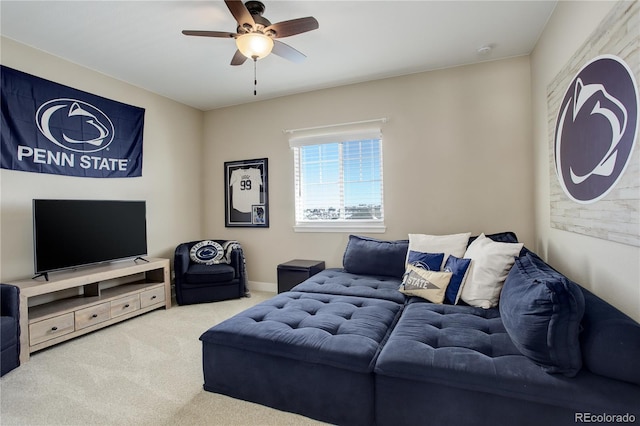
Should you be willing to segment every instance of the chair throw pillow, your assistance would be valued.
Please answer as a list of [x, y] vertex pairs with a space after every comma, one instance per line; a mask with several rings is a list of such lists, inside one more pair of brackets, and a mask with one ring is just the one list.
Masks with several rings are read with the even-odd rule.
[[584, 294], [577, 285], [550, 267], [533, 253], [529, 253], [517, 259], [505, 282], [501, 295], [499, 309], [504, 326], [511, 339], [520, 352], [539, 365], [548, 373], [559, 373], [569, 377], [575, 376], [582, 367], [582, 357], [579, 339], [580, 324], [585, 310]]
[[419, 297], [427, 300], [433, 303], [442, 304], [443, 302], [446, 290], [451, 278], [452, 273], [448, 272], [438, 272], [427, 270], [418, 266], [408, 265], [401, 284], [399, 291], [406, 295]]
[[195, 244], [190, 250], [189, 254], [192, 262], [202, 264], [208, 265], [219, 264], [225, 253], [222, 246], [217, 242], [209, 240], [204, 240]]
[[462, 289], [461, 299], [469, 305], [487, 309], [498, 305], [501, 290], [507, 276], [522, 248], [523, 243], [510, 243], [496, 242], [482, 234], [471, 243], [464, 254], [464, 258], [472, 259], [470, 269], [465, 284]]

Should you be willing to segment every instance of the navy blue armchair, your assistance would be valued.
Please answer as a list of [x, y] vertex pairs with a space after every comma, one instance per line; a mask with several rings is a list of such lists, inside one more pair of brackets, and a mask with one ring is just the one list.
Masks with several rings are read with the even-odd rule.
[[[180, 305], [211, 302], [229, 299], [240, 298], [246, 295], [246, 275], [244, 255], [240, 247], [231, 250], [228, 259], [229, 263], [222, 263], [209, 265], [193, 262], [190, 256], [190, 249], [201, 241], [192, 241], [178, 245], [175, 251], [174, 264], [176, 301]], [[225, 240], [211, 240], [223, 245]]]
[[1, 352], [0, 359], [0, 377], [19, 366], [20, 340], [19, 309], [19, 288], [15, 286], [6, 284], [0, 284], [0, 348]]

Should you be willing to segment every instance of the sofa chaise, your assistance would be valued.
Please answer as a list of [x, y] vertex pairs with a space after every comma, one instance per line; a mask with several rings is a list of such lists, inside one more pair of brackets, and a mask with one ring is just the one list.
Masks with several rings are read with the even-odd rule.
[[[299, 414], [333, 424], [356, 425], [411, 425], [420, 424], [477, 425], [481, 424], [556, 425], [640, 418], [640, 325], [603, 300], [563, 276], [522, 245], [508, 248], [517, 251], [499, 288], [499, 301], [489, 308], [469, 297], [471, 305], [463, 300], [473, 265], [464, 275], [461, 286], [449, 302], [435, 303], [405, 290], [412, 240], [386, 241], [350, 236], [343, 260], [343, 269], [326, 269], [306, 281], [215, 326], [202, 333], [204, 389]], [[491, 242], [506, 246], [518, 243], [515, 234], [508, 232], [487, 236]], [[468, 238], [466, 252], [470, 253], [474, 238]]]

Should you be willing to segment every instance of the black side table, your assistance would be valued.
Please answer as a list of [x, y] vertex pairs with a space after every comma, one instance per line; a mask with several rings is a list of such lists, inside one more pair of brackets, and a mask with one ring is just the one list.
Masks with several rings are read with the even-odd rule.
[[312, 276], [325, 269], [325, 261], [309, 260], [295, 259], [277, 266], [278, 280], [278, 294], [290, 290], [295, 286]]

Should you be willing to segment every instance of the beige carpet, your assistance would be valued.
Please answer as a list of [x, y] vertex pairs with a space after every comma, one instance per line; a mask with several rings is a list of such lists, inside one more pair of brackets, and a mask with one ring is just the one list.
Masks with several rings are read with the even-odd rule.
[[33, 354], [29, 361], [0, 379], [0, 425], [317, 425], [323, 424], [307, 418], [209, 392], [203, 390], [201, 343], [197, 338], [210, 327], [258, 302], [273, 297], [271, 293], [252, 292], [252, 298], [188, 306], [174, 306], [168, 310], [157, 310]]

